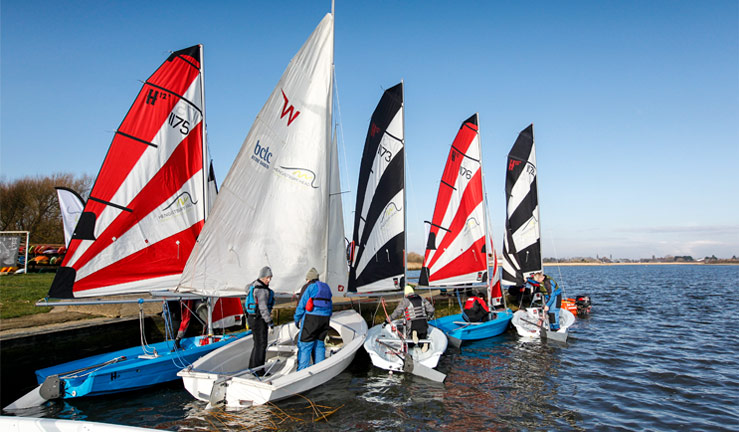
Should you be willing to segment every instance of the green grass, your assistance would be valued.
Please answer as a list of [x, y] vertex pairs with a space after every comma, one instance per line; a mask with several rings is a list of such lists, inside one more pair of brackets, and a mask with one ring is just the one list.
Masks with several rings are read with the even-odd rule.
[[0, 319], [4, 319], [49, 312], [51, 307], [36, 307], [35, 303], [46, 296], [50, 287], [54, 277], [54, 273], [32, 273], [20, 275], [8, 275], [0, 276]]

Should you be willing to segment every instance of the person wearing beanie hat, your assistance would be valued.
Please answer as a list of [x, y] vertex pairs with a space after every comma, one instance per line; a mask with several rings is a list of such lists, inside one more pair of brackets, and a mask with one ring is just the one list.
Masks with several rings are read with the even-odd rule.
[[[411, 337], [414, 343], [418, 343], [419, 339], [426, 339], [428, 331], [428, 323], [435, 311], [433, 305], [426, 299], [416, 294], [412, 286], [406, 285], [404, 289], [405, 296], [387, 320], [391, 321], [400, 317], [404, 316], [403, 330], [405, 334], [406, 338]], [[424, 351], [428, 350], [428, 345], [426, 342], [421, 349]]]
[[[250, 369], [258, 368], [264, 365], [266, 356], [268, 329], [275, 327], [271, 317], [272, 310], [274, 306], [274, 292], [270, 289], [269, 284], [272, 278], [272, 272], [269, 266], [265, 266], [259, 270], [258, 278], [249, 285], [247, 289], [247, 295], [242, 306], [247, 316], [247, 321], [253, 335], [254, 343], [249, 364]], [[254, 372], [259, 375], [264, 375], [264, 370], [260, 369]]]
[[306, 275], [307, 282], [302, 291], [294, 316], [294, 320], [300, 331], [298, 338], [298, 371], [311, 366], [311, 357], [313, 357], [313, 365], [325, 359], [325, 347], [324, 340], [330, 328], [330, 319], [332, 312], [332, 295], [330, 287], [325, 283], [318, 280], [318, 273], [315, 268], [311, 268]]

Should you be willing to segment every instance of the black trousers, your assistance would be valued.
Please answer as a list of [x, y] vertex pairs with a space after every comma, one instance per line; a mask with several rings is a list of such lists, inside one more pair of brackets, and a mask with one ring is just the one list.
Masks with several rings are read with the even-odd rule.
[[[249, 327], [252, 332], [254, 342], [249, 364], [250, 369], [264, 365], [265, 361], [267, 345], [268, 326], [266, 322], [262, 319], [261, 315], [256, 315], [248, 314], [247, 319]], [[261, 371], [260, 376], [265, 371]]]

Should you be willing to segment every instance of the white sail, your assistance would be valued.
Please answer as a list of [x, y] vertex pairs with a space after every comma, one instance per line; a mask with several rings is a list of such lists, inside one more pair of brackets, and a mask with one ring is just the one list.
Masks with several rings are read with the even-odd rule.
[[206, 295], [244, 295], [246, 285], [255, 279], [263, 266], [270, 266], [273, 273], [271, 286], [277, 293], [290, 294], [304, 283], [306, 272], [312, 267], [325, 268], [328, 254], [327, 225], [329, 218], [329, 163], [333, 45], [333, 15], [327, 14], [288, 66], [278, 84], [258, 115], [222, 185], [210, 215], [183, 272], [178, 290]]
[[63, 187], [56, 187], [57, 194], [63, 223], [65, 242], [65, 246], [69, 246], [76, 225], [84, 209], [84, 200], [80, 197], [78, 193], [70, 189]]

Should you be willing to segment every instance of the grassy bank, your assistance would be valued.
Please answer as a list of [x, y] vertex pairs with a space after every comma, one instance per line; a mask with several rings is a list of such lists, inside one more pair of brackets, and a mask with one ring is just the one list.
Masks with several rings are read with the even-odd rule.
[[54, 273], [33, 273], [22, 275], [8, 275], [0, 276], [0, 319], [4, 319], [49, 312], [52, 309], [48, 307], [37, 307], [33, 305], [40, 299], [45, 297], [54, 278]]

